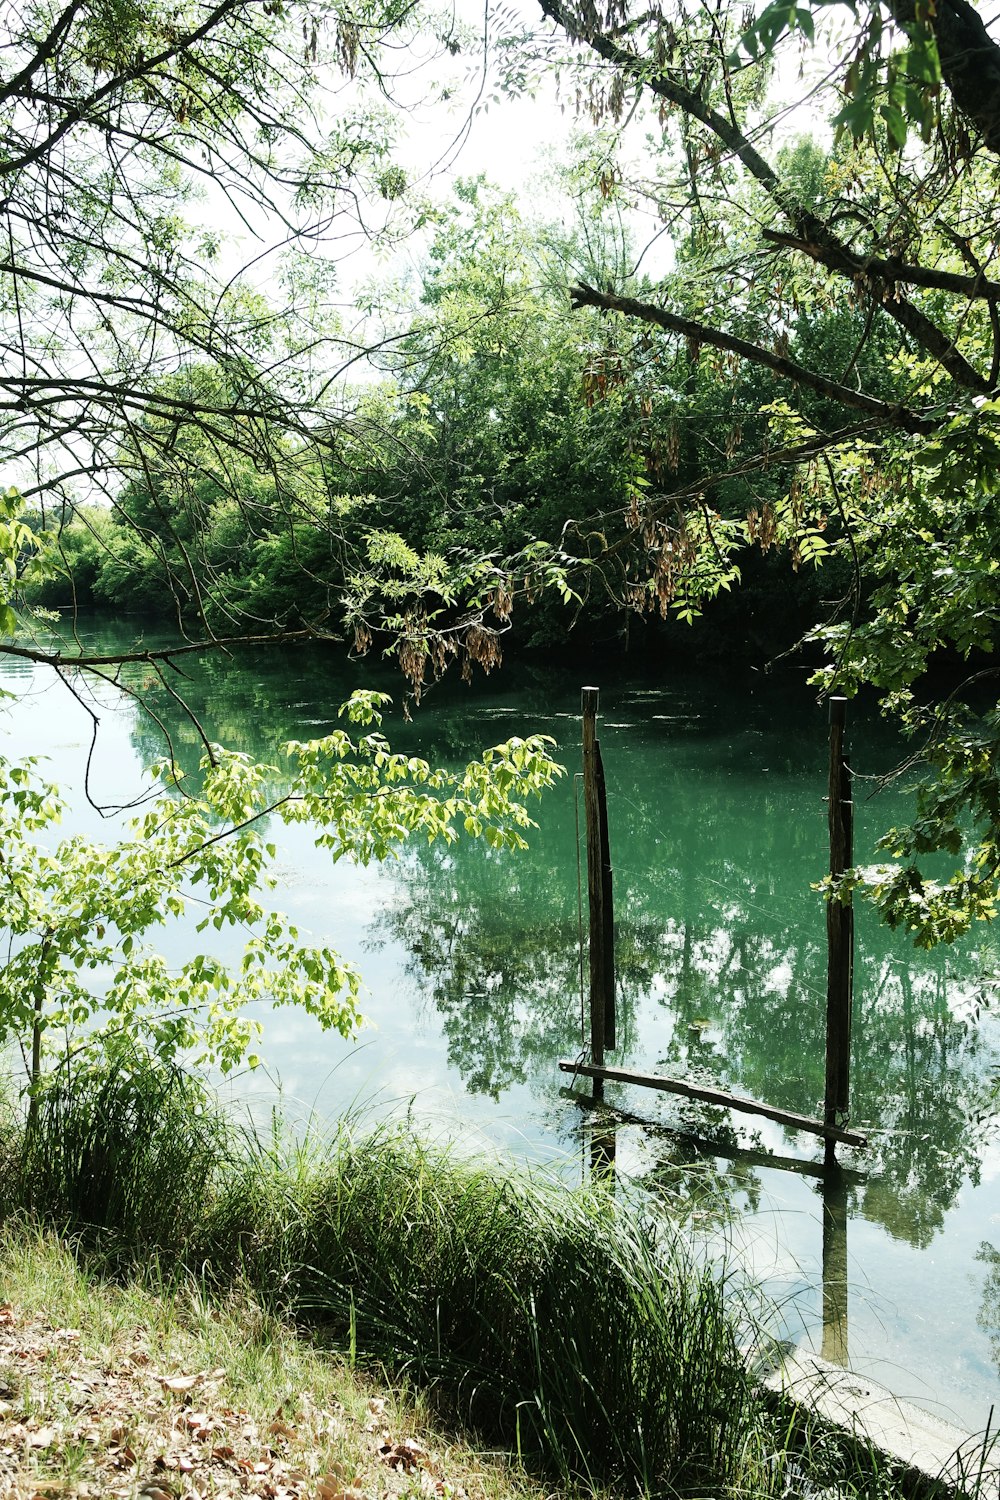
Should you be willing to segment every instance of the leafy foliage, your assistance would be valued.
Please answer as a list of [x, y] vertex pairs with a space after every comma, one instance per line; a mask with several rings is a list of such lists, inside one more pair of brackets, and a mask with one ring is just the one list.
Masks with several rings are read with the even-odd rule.
[[941, 62], [932, 20], [934, 5], [859, 6], [854, 0], [816, 0], [815, 4], [798, 5], [797, 0], [771, 0], [743, 34], [739, 46], [752, 59], [771, 54], [786, 35], [797, 32], [811, 45], [816, 42], [816, 22], [819, 17], [822, 38], [831, 9], [842, 6], [850, 15], [857, 31], [846, 49], [842, 87], [847, 100], [833, 117], [833, 124], [856, 139], [886, 137], [895, 150], [905, 147], [911, 128], [916, 128], [925, 145], [940, 122]]
[[[531, 822], [522, 798], [542, 792], [558, 773], [543, 739], [512, 740], [456, 773], [435, 770], [418, 758], [393, 754], [378, 730], [380, 694], [357, 693], [343, 711], [368, 732], [355, 738], [341, 728], [317, 741], [288, 744], [283, 772], [214, 746], [204, 761], [198, 793], [190, 794], [172, 765], [159, 767], [168, 788], [133, 822], [130, 837], [107, 847], [74, 835], [49, 849], [44, 841], [64, 810], [55, 789], [36, 780], [34, 761], [0, 764], [0, 827], [3, 837], [4, 921], [11, 953], [0, 980], [0, 1035], [20, 1041], [33, 1087], [41, 1081], [44, 1050], [57, 1052], [71, 1035], [73, 1050], [113, 1055], [142, 1035], [154, 1055], [168, 1061], [183, 1053], [229, 1070], [245, 1058], [253, 1064], [260, 1025], [241, 1014], [252, 1001], [297, 1005], [346, 1037], [359, 1025], [360, 976], [330, 948], [304, 945], [297, 930], [262, 898], [274, 849], [261, 832], [267, 817], [315, 825], [317, 845], [363, 863], [388, 857], [409, 836], [453, 841], [462, 829], [499, 849], [520, 849]], [[247, 933], [239, 966], [227, 967], [206, 946], [175, 967], [147, 945], [150, 931], [195, 916], [194, 937], [233, 928]]]
[[[887, 464], [886, 453], [857, 455], [857, 482], [871, 497], [852, 529], [852, 538], [872, 584], [866, 618], [856, 623], [841, 623], [818, 630], [834, 662], [824, 676], [851, 692], [867, 681], [884, 690], [886, 704], [923, 743], [920, 759], [931, 772], [918, 784], [916, 817], [910, 825], [888, 830], [879, 846], [897, 862], [861, 870], [846, 884], [868, 886], [887, 921], [912, 932], [921, 946], [949, 940], [995, 914], [1000, 875], [1000, 788], [997, 769], [1000, 713], [983, 699], [983, 685], [995, 673], [985, 664], [941, 702], [922, 702], [922, 686], [942, 656], [985, 663], [993, 652], [1000, 623], [1000, 561], [997, 557], [997, 477], [1000, 472], [1000, 405], [987, 400], [948, 422], [932, 440], [902, 445]], [[952, 863], [952, 874], [931, 873], [925, 862], [937, 855]]]
[[[29, 495], [46, 512], [35, 533], [81, 568], [66, 590], [132, 608], [159, 594], [187, 632], [332, 633], [345, 621], [359, 649], [386, 642], [416, 688], [453, 662], [492, 669], [519, 610], [535, 643], [560, 639], [578, 618], [607, 635], [623, 609], [640, 610], [655, 629], [696, 620], [710, 600], [745, 629], [731, 595], [751, 577], [753, 601], [782, 622], [818, 605], [822, 584], [782, 583], [773, 558], [831, 579], [840, 613], [811, 637], [833, 653], [822, 687], [876, 685], [916, 731], [915, 687], [923, 670], [991, 647], [995, 623], [989, 511], [992, 403], [1000, 378], [1000, 290], [990, 274], [997, 238], [996, 154], [1000, 151], [1000, 51], [971, 5], [771, 3], [754, 19], [686, 4], [651, 11], [617, 0], [601, 15], [574, 0], [542, 0], [550, 32], [516, 41], [502, 19], [498, 58], [512, 92], [556, 66], [596, 128], [573, 168], [580, 205], [575, 225], [533, 225], [508, 196], [467, 181], [437, 218], [419, 283], [398, 300], [372, 293], [364, 311], [383, 318], [376, 355], [385, 383], [354, 394], [336, 378], [359, 352], [334, 306], [335, 268], [315, 248], [349, 202], [351, 222], [389, 238], [429, 216], [395, 158], [382, 41], [408, 39], [416, 16], [391, 0], [352, 8], [244, 5], [130, 15], [89, 0], [53, 17], [36, 6], [12, 38], [8, 81], [10, 264], [0, 269], [9, 333], [4, 439], [10, 464], [35, 463]], [[921, 833], [894, 837], [922, 937], [943, 936], [991, 910], [990, 792], [968, 779], [994, 728], [965, 690], [929, 715], [944, 801], [929, 792]], [[854, 26], [810, 99], [830, 129], [823, 147], [779, 132], [769, 93], [780, 59], [824, 44], [838, 17]], [[197, 187], [209, 177], [249, 227], [280, 221], [288, 237], [267, 261], [274, 275], [231, 274], [225, 247], [197, 224]], [[654, 278], [623, 227], [636, 205], [647, 204], [673, 250]], [[961, 840], [964, 867], [940, 897], [917, 871], [936, 819], [945, 851]], [[117, 519], [99, 522], [79, 511], [77, 486], [104, 490]], [[895, 876], [878, 877], [884, 910], [904, 922]], [[951, 809], [955, 787], [969, 799], [974, 836]], [[634, 122], [645, 132], [641, 164], [625, 150]], [[323, 83], [351, 80], [350, 97], [323, 98]]]

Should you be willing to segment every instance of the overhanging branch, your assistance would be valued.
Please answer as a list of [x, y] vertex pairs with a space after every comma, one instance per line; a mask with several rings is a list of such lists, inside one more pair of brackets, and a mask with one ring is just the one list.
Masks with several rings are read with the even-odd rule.
[[803, 205], [732, 119], [713, 109], [701, 95], [671, 74], [618, 43], [596, 23], [596, 13], [589, 7], [594, 23], [573, 12], [562, 0], [540, 0], [542, 12], [559, 26], [571, 39], [581, 41], [632, 81], [706, 126], [734, 158], [739, 160], [787, 218], [797, 238], [810, 246], [810, 254], [829, 270], [856, 283], [948, 373], [958, 386], [980, 396], [989, 394], [989, 383], [956, 348], [953, 338], [898, 292], [884, 299], [885, 285], [877, 278], [869, 276], [867, 284], [859, 283], [859, 256], [814, 213]]
[[693, 320], [670, 313], [652, 304], [579, 284], [571, 288], [572, 307], [591, 306], [607, 312], [618, 312], [654, 325], [692, 340], [735, 354], [751, 363], [768, 368], [784, 379], [854, 409], [860, 410], [878, 418], [883, 425], [912, 433], [929, 434], [939, 426], [937, 422], [904, 406], [891, 404], [842, 384], [763, 347]]
[[200, 640], [158, 649], [146, 649], [113, 653], [79, 653], [67, 654], [61, 651], [46, 651], [39, 648], [17, 645], [9, 641], [0, 642], [0, 656], [14, 657], [64, 673], [69, 669], [84, 671], [135, 664], [153, 666], [160, 662], [170, 666], [178, 657], [263, 644], [274, 646], [303, 641], [335, 641], [342, 644], [341, 636], [310, 628], [300, 628], [293, 630], [280, 630], [262, 633], [243, 633], [225, 637], [208, 636]]
[[[856, 264], [854, 275], [858, 280], [868, 278], [890, 286], [902, 284], [943, 291], [972, 300], [984, 300], [990, 303], [1000, 303], [1000, 283], [987, 279], [984, 273], [968, 275], [906, 263], [894, 257], [885, 258], [847, 252]], [[827, 264], [819, 247], [798, 236], [765, 228], [760, 232], [765, 240], [800, 252], [821, 263]]]

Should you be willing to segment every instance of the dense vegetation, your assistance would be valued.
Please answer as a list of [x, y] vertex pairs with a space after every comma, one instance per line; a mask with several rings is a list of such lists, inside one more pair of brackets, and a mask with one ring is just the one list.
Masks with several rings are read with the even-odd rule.
[[[376, 361], [384, 378], [360, 390], [336, 458], [300, 460], [292, 494], [246, 459], [237, 462], [197, 430], [177, 437], [164, 461], [160, 428], [139, 427], [122, 461], [132, 478], [109, 509], [94, 505], [30, 518], [36, 533], [55, 527], [62, 568], [26, 592], [37, 603], [173, 619], [192, 629], [203, 619], [220, 632], [296, 627], [321, 618], [352, 624], [360, 641], [407, 636], [418, 603], [432, 634], [461, 628], [460, 605], [478, 588], [495, 630], [522, 646], [614, 644], [629, 636], [656, 650], [656, 639], [704, 654], [766, 658], [793, 646], [822, 613], [822, 600], [850, 588], [850, 572], [831, 549], [837, 523], [800, 541], [792, 561], [765, 548], [746, 548], [738, 566], [704, 586], [729, 596], [703, 617], [698, 582], [678, 576], [650, 633], [648, 612], [624, 570], [630, 522], [651, 485], [706, 483], [723, 453], [762, 443], [782, 385], [770, 371], [720, 370], [663, 339], [626, 337], [594, 313], [570, 313], [565, 292], [567, 269], [586, 253], [601, 276], [634, 253], [625, 228], [613, 236], [599, 220], [586, 236], [526, 218], [513, 199], [477, 179], [458, 186], [429, 246], [419, 285], [405, 288], [417, 305], [381, 310], [400, 330]], [[802, 309], [790, 331], [790, 348], [831, 366], [860, 340], [864, 318], [855, 308]], [[723, 524], [735, 525], [753, 506], [780, 506], [788, 474], [780, 465], [775, 474], [723, 481], [718, 500]], [[879, 338], [869, 338], [858, 357], [860, 371], [888, 400], [904, 391]], [[794, 151], [797, 171], [820, 178], [829, 163], [820, 149], [802, 142]], [[528, 574], [527, 597], [505, 597], [504, 577], [518, 558]], [[185, 380], [210, 391], [211, 375], [191, 370]], [[826, 419], [823, 403], [805, 400], [812, 421]], [[651, 284], [632, 276], [628, 285], [650, 294]]]
[[[500, 1442], [572, 1493], [796, 1497], [833, 1483], [846, 1497], [900, 1494], [901, 1477], [861, 1444], [843, 1445], [807, 1417], [768, 1402], [747, 1368], [740, 1340], [755, 1334], [719, 1271], [694, 1262], [679, 1232], [643, 1220], [634, 1204], [620, 1203], [602, 1186], [577, 1192], [543, 1179], [488, 1170], [390, 1127], [371, 1133], [344, 1121], [329, 1140], [260, 1139], [223, 1120], [193, 1079], [137, 1058], [111, 1069], [77, 1070], [52, 1087], [26, 1136], [9, 1124], [3, 1132], [3, 1210], [10, 1240], [42, 1227], [71, 1237], [89, 1274], [183, 1288], [220, 1311], [247, 1303], [349, 1353], [350, 1360], [427, 1391], [440, 1417], [491, 1445]], [[965, 1472], [975, 1474], [976, 1455], [965, 1454]]]
[[[888, 919], [933, 944], [994, 915], [1000, 884], [1000, 711], [978, 697], [1000, 614], [1000, 289], [997, 282], [1000, 50], [967, 0], [768, 4], [755, 15], [721, 2], [659, 6], [543, 0], [537, 26], [489, 10], [482, 34], [410, 0], [3, 1], [0, 437], [5, 488], [0, 504], [0, 650], [50, 669], [78, 696], [82, 676], [149, 700], [141, 677], [183, 702], [180, 662], [246, 639], [388, 649], [414, 688], [449, 666], [494, 668], [508, 633], [527, 645], [656, 638], [697, 625], [700, 650], [773, 652], [808, 634], [822, 692], [872, 685], [927, 746], [932, 773], [911, 826], [885, 835], [886, 865], [848, 873], [833, 897], [867, 887]], [[312, 1162], [230, 1158], [182, 1094], [109, 1096], [82, 1059], [102, 1046], [120, 1056], [138, 1029], [160, 1067], [183, 1051], [231, 1063], [253, 1046], [239, 1007], [265, 992], [350, 1029], [357, 979], [330, 949], [310, 950], [258, 897], [272, 852], [259, 831], [266, 815], [313, 820], [332, 857], [383, 858], [407, 835], [475, 836], [513, 852], [530, 821], [521, 794], [544, 790], [555, 774], [542, 741], [512, 741], [454, 777], [388, 750], [371, 694], [353, 707], [367, 731], [288, 747], [289, 771], [213, 746], [186, 705], [205, 753], [199, 777], [185, 780], [167, 744], [164, 798], [142, 811], [133, 837], [107, 848], [76, 838], [47, 848], [60, 800], [28, 759], [0, 758], [2, 918], [10, 953], [0, 986], [0, 1035], [22, 1047], [28, 1103], [12, 1137], [20, 1206], [86, 1234], [95, 1221], [224, 1278], [237, 1268], [290, 1315], [332, 1318], [342, 1334], [407, 1360], [481, 1428], [540, 1451], [559, 1476], [615, 1486], [785, 1492], [787, 1473], [743, 1373], [716, 1281], [610, 1204], [539, 1196], [389, 1138]], [[417, 73], [442, 106], [471, 85], [522, 98], [554, 76], [590, 125], [563, 182], [569, 217], [534, 216], [481, 180], [460, 183], [449, 200], [404, 165], [402, 142]], [[181, 645], [101, 656], [43, 637], [48, 605], [169, 616]], [[206, 945], [174, 971], [147, 944], [150, 930], [203, 898]], [[349, 286], [346, 249], [373, 242], [384, 259], [408, 244], [420, 273]], [[782, 127], [774, 98], [816, 44], [833, 68], [790, 85], [814, 132]], [[211, 958], [211, 931], [227, 924], [247, 929], [243, 960], [231, 971]], [[951, 879], [925, 878], [923, 856], [944, 850], [955, 860]], [[45, 1049], [51, 1036], [78, 1062], [68, 1079]], [[133, 1130], [128, 1140], [92, 1134], [92, 1119]]]
[[[240, 0], [129, 12], [106, 0], [54, 9], [39, 0], [24, 14], [9, 8], [7, 114], [3, 444], [14, 492], [5, 500], [6, 628], [16, 600], [60, 600], [169, 614], [190, 640], [323, 637], [393, 650], [414, 687], [452, 663], [493, 668], [511, 629], [526, 643], [618, 641], [636, 618], [655, 634], [726, 602], [700, 634], [701, 649], [773, 651], [809, 634], [823, 691], [874, 684], [908, 729], [928, 737], [934, 773], [913, 826], [886, 834], [887, 864], [847, 878], [871, 890], [885, 917], [932, 944], [992, 915], [1000, 875], [994, 713], [983, 712], [978, 683], [995, 635], [1000, 291], [989, 273], [995, 245], [1000, 53], [976, 11], [966, 5], [766, 6], [756, 17], [722, 4], [635, 11], [622, 0], [602, 20], [589, 6], [545, 0], [538, 26], [497, 15], [482, 37], [391, 0], [320, 6]], [[430, 97], [527, 96], [554, 77], [593, 127], [561, 175], [562, 217], [534, 217], [482, 183], [467, 182], [446, 202], [401, 164], [409, 76], [423, 67]], [[407, 243], [420, 271], [343, 286], [340, 252], [372, 240], [384, 254]], [[968, 853], [951, 881], [924, 878], [923, 855]], [[953, 670], [943, 696], [926, 677], [944, 658]], [[256, 239], [242, 258], [233, 225]]]
[[346, 1122], [328, 1147], [241, 1140], [210, 1107], [196, 1084], [175, 1072], [140, 1065], [75, 1075], [49, 1091], [38, 1116], [5, 1175], [8, 1213], [17, 1204], [83, 1237], [84, 1246], [125, 1263], [155, 1250], [200, 1272], [220, 1295], [244, 1282], [277, 1314], [324, 1326], [337, 1341], [437, 1389], [440, 1403], [487, 1439], [531, 1455], [562, 1479], [648, 1491], [732, 1485], [767, 1466], [766, 1454], [751, 1451], [764, 1429], [716, 1273], [688, 1262], [681, 1243], [668, 1243], [600, 1192], [592, 1196], [489, 1172], [391, 1131], [356, 1135]]

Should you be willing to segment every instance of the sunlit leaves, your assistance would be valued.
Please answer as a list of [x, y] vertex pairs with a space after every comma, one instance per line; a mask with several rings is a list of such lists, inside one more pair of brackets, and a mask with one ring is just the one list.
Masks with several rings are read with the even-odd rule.
[[773, 51], [779, 40], [787, 33], [801, 31], [810, 42], [814, 39], [815, 32], [812, 7], [797, 4], [795, 0], [772, 0], [743, 34], [739, 43], [750, 57], [754, 58]]
[[810, 45], [816, 41], [816, 17], [835, 9], [848, 11], [858, 27], [854, 44], [849, 50], [842, 83], [845, 102], [832, 118], [833, 127], [857, 140], [878, 139], [883, 132], [893, 148], [903, 149], [912, 128], [927, 142], [938, 121], [941, 69], [936, 40], [931, 26], [932, 4], [918, 4], [905, 32], [905, 39], [886, 17], [879, 3], [860, 6], [856, 0], [811, 0], [803, 6], [795, 0], [772, 0], [741, 36], [740, 48], [752, 61], [774, 53], [784, 36], [799, 33]]
[[[356, 738], [340, 728], [320, 740], [289, 744], [283, 773], [217, 747], [202, 767], [200, 792], [178, 797], [173, 789], [174, 767], [159, 768], [168, 788], [133, 821], [129, 835], [110, 847], [76, 836], [48, 845], [64, 807], [55, 789], [39, 782], [33, 763], [0, 763], [0, 880], [10, 956], [0, 976], [0, 1036], [27, 1044], [33, 1031], [62, 1047], [68, 1028], [81, 1048], [102, 1048], [114, 1035], [141, 1036], [159, 1057], [171, 1058], [182, 1052], [229, 1070], [254, 1052], [261, 1026], [244, 1013], [253, 1002], [297, 1006], [346, 1037], [360, 1024], [361, 976], [329, 946], [308, 944], [268, 900], [274, 847], [263, 838], [268, 817], [313, 824], [317, 845], [362, 863], [390, 857], [410, 836], [451, 842], [463, 831], [483, 837], [494, 850], [520, 849], [532, 824], [524, 799], [540, 794], [560, 773], [543, 738], [509, 741], [457, 773], [434, 769], [418, 758], [393, 753], [379, 731], [383, 694], [361, 692], [345, 708], [346, 716], [368, 732]], [[173, 965], [150, 944], [157, 931], [185, 919], [193, 931], [192, 954]], [[212, 949], [211, 939], [226, 930], [244, 934], [241, 959], [231, 964]]]
[[996, 551], [1000, 465], [1000, 403], [986, 400], [955, 415], [932, 440], [905, 442], [860, 462], [855, 476], [850, 538], [872, 583], [866, 617], [817, 630], [831, 654], [832, 666], [819, 679], [849, 692], [871, 683], [883, 691], [885, 709], [897, 715], [922, 746], [923, 775], [916, 789], [916, 814], [908, 825], [889, 830], [879, 848], [893, 863], [860, 872], [859, 878], [888, 922], [912, 933], [921, 946], [949, 940], [995, 914], [1000, 886], [1000, 714], [979, 704], [973, 685], [958, 684], [945, 702], [923, 704], [922, 680], [941, 657], [989, 659], [1000, 627], [1000, 563]]

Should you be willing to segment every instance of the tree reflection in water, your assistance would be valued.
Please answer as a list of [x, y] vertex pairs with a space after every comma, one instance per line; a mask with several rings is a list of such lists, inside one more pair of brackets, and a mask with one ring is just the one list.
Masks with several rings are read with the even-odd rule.
[[[682, 679], [602, 690], [601, 740], [608, 782], [617, 923], [619, 1046], [612, 1057], [623, 1064], [697, 1078], [803, 1113], [817, 1113], [823, 1093], [825, 938], [821, 900], [811, 888], [826, 867], [825, 716], [795, 684], [756, 693]], [[525, 856], [501, 859], [480, 845], [413, 849], [388, 873], [385, 906], [373, 916], [368, 942], [399, 944], [424, 1016], [440, 1028], [450, 1067], [468, 1090], [496, 1099], [524, 1084], [540, 1099], [558, 1099], [557, 1061], [582, 1052], [576, 847], [571, 780], [538, 811], [542, 824]], [[991, 957], [971, 944], [927, 956], [878, 927], [863, 908], [858, 914], [851, 1119], [871, 1135], [864, 1178], [847, 1176], [826, 1200], [828, 1350], [847, 1352], [836, 1293], [839, 1224], [861, 1218], [920, 1250], [934, 1242], [964, 1183], [977, 1183], [997, 1052], [993, 1028], [975, 1024], [983, 995], [976, 978]], [[562, 735], [562, 758], [572, 772], [579, 759], [579, 686], [540, 671], [485, 697], [454, 691], [430, 702], [412, 725], [390, 725], [393, 742], [433, 759], [458, 759], [506, 735], [541, 728]], [[247, 726], [276, 740], [323, 732], [355, 681], [341, 673], [263, 660], [213, 666], [196, 709], [215, 738], [240, 738], [262, 754]], [[648, 1095], [642, 1113], [713, 1141], [720, 1154], [692, 1150], [651, 1134], [639, 1169], [647, 1186], [712, 1219], [735, 1201], [752, 1210], [760, 1198], [764, 1155], [734, 1156], [752, 1124]], [[867, 782], [897, 756], [874, 718], [853, 710], [857, 859], [871, 859], [874, 831], [895, 819], [892, 807], [865, 801]], [[1000, 1329], [1000, 1263], [985, 1245], [989, 1328]], [[196, 735], [163, 708], [188, 759], [197, 754]], [[135, 737], [147, 757], [163, 750], [148, 727], [136, 724]], [[806, 1158], [811, 1145], [789, 1136], [779, 1148]]]
[[[508, 864], [479, 849], [454, 853], [430, 848], [414, 852], [396, 873], [397, 898], [375, 929], [409, 946], [411, 974], [440, 1021], [451, 1064], [469, 1089], [498, 1097], [514, 1083], [532, 1083], [540, 1092], [555, 1087], [557, 1061], [582, 1051], [575, 894], [560, 863], [527, 858]], [[619, 918], [617, 926], [618, 996], [621, 1042], [615, 1060], [714, 1083], [798, 1112], [816, 1115], [823, 1089], [822, 1000], [801, 978], [823, 973], [821, 940], [803, 941], [796, 930], [762, 931], [730, 905], [725, 926]], [[982, 1131], [976, 1123], [996, 1053], [977, 1028], [947, 1003], [948, 956], [889, 957], [858, 951], [852, 1117], [871, 1131], [867, 1185], [852, 1190], [852, 1211], [882, 1224], [894, 1236], [926, 1248], [964, 1181], [977, 1182]], [[656, 996], [657, 1056], [649, 1057], [638, 1016], [649, 1014], [649, 996]], [[632, 911], [631, 892], [620, 863], [615, 867], [619, 912]]]

